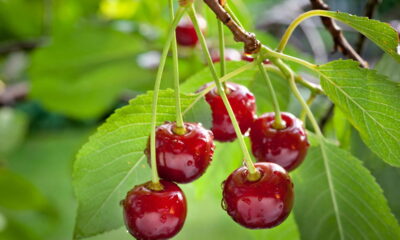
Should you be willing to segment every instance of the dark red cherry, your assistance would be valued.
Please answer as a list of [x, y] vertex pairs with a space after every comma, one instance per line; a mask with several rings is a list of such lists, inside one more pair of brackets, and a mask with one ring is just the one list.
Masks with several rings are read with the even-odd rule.
[[[212, 132], [203, 128], [201, 124], [197, 123], [185, 123], [186, 133], [182, 135], [175, 134], [173, 129], [177, 126], [175, 122], [167, 122], [156, 129], [156, 156], [158, 173], [161, 178], [179, 183], [186, 183], [191, 182], [200, 177], [204, 173], [211, 162], [215, 146], [213, 140], [213, 136]], [[150, 152], [148, 146], [145, 151], [150, 164]]]
[[[250, 54], [248, 54], [244, 53], [243, 55], [242, 53], [241, 59], [248, 62], [253, 62], [254, 60], [253, 56]], [[270, 60], [268, 59], [266, 59], [262, 62], [265, 64], [270, 64]]]
[[[231, 48], [226, 48], [224, 53], [225, 55], [225, 60], [228, 61], [241, 61], [241, 54], [238, 50]], [[220, 57], [219, 50], [212, 50], [210, 54], [213, 62], [214, 63], [220, 62]]]
[[260, 171], [261, 175], [260, 179], [256, 181], [249, 181], [247, 177], [249, 173], [246, 167], [242, 167], [236, 170], [228, 177], [223, 186], [223, 206], [227, 212], [236, 222], [245, 227], [253, 229], [262, 228], [271, 228], [276, 226], [283, 222], [290, 213], [293, 205], [294, 197], [293, 184], [287, 172], [279, 165], [272, 163], [261, 162], [263, 163], [255, 163], [255, 167]]
[[[242, 133], [245, 133], [251, 126], [254, 120], [256, 108], [254, 96], [245, 86], [229, 82], [226, 85], [228, 89], [227, 93], [227, 97], [238, 122]], [[236, 134], [234, 130], [233, 126], [223, 102], [216, 88], [214, 88], [204, 96], [210, 106], [212, 111], [213, 124], [211, 129], [214, 135], [214, 139], [223, 142], [232, 141], [236, 138]], [[203, 88], [207, 87], [210, 83], [202, 87]]]
[[159, 181], [162, 185], [163, 189], [159, 191], [152, 190], [150, 186], [151, 182], [149, 182], [136, 186], [128, 192], [126, 197], [122, 202], [125, 224], [130, 234], [134, 236], [136, 239], [145, 240], [169, 239], [178, 233], [183, 226], [186, 216], [187, 210], [186, 199], [181, 189], [174, 183], [164, 180]]
[[[193, 24], [189, 18], [187, 17], [183, 17], [176, 28], [176, 35], [177, 43], [182, 46], [194, 47], [196, 45], [198, 41], [198, 37]], [[197, 17], [201, 31], [204, 33], [207, 27], [207, 23], [205, 19], [202, 17], [198, 15]]]
[[296, 117], [289, 113], [282, 112], [281, 115], [283, 120], [286, 124], [286, 128], [281, 130], [275, 129], [272, 125], [275, 119], [275, 113], [266, 113], [255, 120], [250, 131], [250, 136], [253, 154], [257, 159], [258, 161], [278, 163], [288, 171], [293, 170], [301, 164], [305, 157], [309, 146], [305, 129], [304, 129], [302, 121], [296, 118]]

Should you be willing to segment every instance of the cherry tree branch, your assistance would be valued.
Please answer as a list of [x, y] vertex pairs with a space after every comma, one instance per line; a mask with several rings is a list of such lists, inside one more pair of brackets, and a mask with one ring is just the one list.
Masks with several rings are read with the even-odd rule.
[[216, 15], [219, 20], [223, 23], [230, 29], [234, 36], [234, 40], [238, 42], [244, 42], [244, 51], [249, 54], [253, 54], [258, 53], [261, 47], [261, 44], [259, 40], [257, 40], [255, 34], [246, 31], [242, 28], [233, 19], [227, 12], [223, 7], [226, 1], [222, 0], [203, 0]]
[[[378, 7], [379, 3], [381, 3], [382, 0], [368, 0], [365, 7], [365, 16], [371, 19], [373, 16], [377, 7]], [[364, 45], [365, 39], [366, 39], [364, 35], [363, 34], [359, 34], [359, 37], [357, 43], [355, 44], [355, 48], [358, 53], [361, 53], [362, 50]]]
[[[367, 68], [368, 68], [368, 63], [357, 53], [344, 36], [342, 32], [340, 27], [337, 25], [333, 19], [325, 17], [321, 17], [321, 20], [326, 29], [329, 31], [333, 39], [334, 43], [334, 51], [340, 50], [342, 53], [351, 59], [358, 61], [362, 67]], [[329, 6], [322, 0], [310, 0], [313, 9], [325, 10], [329, 10]]]

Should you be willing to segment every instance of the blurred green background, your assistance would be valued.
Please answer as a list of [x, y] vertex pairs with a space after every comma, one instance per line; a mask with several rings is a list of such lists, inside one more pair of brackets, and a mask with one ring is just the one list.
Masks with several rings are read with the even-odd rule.
[[[129, 0], [0, 0], [0, 240], [63, 240], [72, 239], [77, 204], [74, 197], [71, 179], [72, 165], [76, 154], [80, 147], [103, 121], [117, 108], [126, 104], [128, 100], [152, 88], [160, 54], [169, 22], [167, 1]], [[202, 178], [194, 184], [182, 186], [189, 201], [189, 214], [183, 230], [175, 239], [266, 239], [299, 239], [299, 235], [292, 217], [277, 229], [266, 231], [249, 231], [235, 224], [220, 207], [220, 185], [210, 182], [222, 182], [226, 175], [241, 163], [240, 154], [235, 154], [239, 149], [234, 142], [224, 147], [222, 152], [217, 150], [214, 163]], [[246, 28], [257, 33], [266, 45], [274, 46], [288, 24], [300, 13], [310, 9], [308, 0], [232, 0], [231, 5]], [[333, 135], [333, 118], [325, 127], [325, 133], [335, 139], [352, 139], [352, 143], [342, 145], [364, 161], [382, 187], [393, 211], [400, 218], [400, 193], [395, 185], [400, 179], [400, 171], [378, 161], [371, 161], [377, 157], [366, 149], [355, 132], [350, 127], [340, 136]], [[341, 57], [340, 53], [331, 54], [332, 42], [330, 36], [321, 25], [318, 18], [306, 22], [291, 40], [291, 53], [318, 63]], [[179, 48], [181, 82], [206, 66], [199, 47], [194, 48]], [[361, 54], [382, 73], [393, 76], [393, 80], [400, 81], [400, 70], [374, 46], [367, 41]], [[396, 0], [385, 0], [379, 5], [374, 18], [400, 26], [400, 2]], [[211, 49], [217, 49], [218, 43], [215, 17], [200, 0], [195, 2], [198, 12], [208, 20], [207, 38]], [[338, 0], [326, 2], [334, 9], [363, 16], [366, 0]], [[132, 239], [123, 228], [106, 234], [90, 238], [91, 240]], [[325, 97], [319, 97], [313, 109], [320, 119], [330, 105]], [[163, 88], [172, 87], [171, 63], [169, 58], [162, 84]], [[356, 42], [359, 35], [347, 27], [343, 29], [350, 42]], [[241, 45], [233, 42], [230, 32], [226, 31], [227, 47], [240, 49]], [[298, 114], [299, 106], [292, 101], [284, 108]], [[268, 110], [268, 104], [260, 99], [259, 109]], [[285, 234], [280, 233], [279, 228], [286, 228]], [[264, 92], [258, 92], [259, 100]]]

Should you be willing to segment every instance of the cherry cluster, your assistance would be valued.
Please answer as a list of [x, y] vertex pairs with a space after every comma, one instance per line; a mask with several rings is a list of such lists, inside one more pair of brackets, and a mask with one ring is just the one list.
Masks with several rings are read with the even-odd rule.
[[[293, 184], [288, 172], [299, 166], [305, 157], [309, 145], [303, 123], [290, 113], [280, 113], [285, 127], [278, 129], [274, 127], [275, 113], [266, 113], [258, 117], [256, 115], [256, 101], [254, 95], [244, 86], [229, 82], [224, 85], [228, 99], [239, 125], [242, 134], [249, 134], [252, 152], [257, 161], [254, 165], [258, 173], [257, 179], [249, 177], [250, 173], [247, 167], [243, 166], [232, 172], [223, 183], [223, 207], [234, 221], [245, 227], [253, 229], [264, 228], [270, 228], [278, 225], [285, 220], [291, 211], [294, 199]], [[166, 122], [156, 128], [156, 161], [158, 173], [162, 180], [156, 188], [151, 181], [134, 187], [122, 202], [125, 221], [128, 230], [135, 238], [147, 240], [171, 238], [179, 232], [183, 226], [187, 212], [187, 206], [185, 195], [176, 183], [184, 184], [192, 182], [202, 176], [211, 162], [215, 148], [214, 141], [227, 142], [235, 140], [237, 136], [223, 101], [215, 87], [204, 96], [211, 108], [212, 114], [212, 126], [211, 131], [206, 129], [199, 123], [184, 123], [184, 131], [178, 131], [176, 122]], [[185, 46], [194, 46], [199, 41], [191, 23], [185, 20], [176, 30], [178, 44]], [[150, 140], [145, 151], [151, 166], [150, 157]], [[252, 56], [245, 56], [242, 60], [253, 61]], [[210, 85], [206, 84], [202, 89]]]

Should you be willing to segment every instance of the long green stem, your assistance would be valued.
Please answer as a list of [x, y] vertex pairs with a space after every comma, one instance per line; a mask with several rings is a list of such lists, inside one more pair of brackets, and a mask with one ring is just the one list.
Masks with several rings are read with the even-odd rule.
[[282, 38], [279, 45], [278, 46], [277, 50], [278, 52], [282, 52], [285, 48], [291, 36], [298, 25], [305, 20], [311, 17], [316, 16], [320, 16], [331, 17], [326, 13], [329, 11], [321, 10], [313, 10], [304, 13], [299, 16], [291, 23], [282, 37]]
[[175, 29], [183, 15], [187, 11], [187, 7], [180, 7], [177, 11], [176, 15], [172, 23], [168, 32], [167, 39], [164, 46], [160, 61], [159, 67], [157, 72], [156, 79], [154, 87], [153, 99], [152, 110], [151, 130], [150, 143], [150, 148], [152, 175], [152, 181], [154, 190], [162, 188], [159, 182], [159, 177], [158, 175], [156, 161], [155, 132], [157, 117], [158, 92], [159, 92], [161, 80], [163, 73], [168, 53], [175, 33]]
[[280, 59], [271, 59], [276, 66], [282, 70], [282, 71], [289, 79], [290, 86], [293, 93], [300, 103], [305, 111], [313, 126], [314, 130], [319, 137], [323, 137], [323, 135], [315, 118], [311, 110], [301, 95], [301, 94], [296, 85], [296, 84], [293, 71]]
[[262, 47], [263, 57], [261, 58], [275, 58], [287, 60], [300, 64], [312, 70], [315, 70], [318, 66], [316, 65], [301, 59], [288, 55], [278, 52], [272, 50], [264, 45]]
[[282, 119], [279, 105], [273, 86], [270, 78], [267, 72], [264, 67], [264, 65], [261, 61], [260, 63], [259, 61], [258, 66], [262, 75], [266, 81], [272, 100], [273, 105], [275, 114], [275, 120], [273, 123], [273, 127], [276, 129], [284, 129], [286, 126], [285, 122]]
[[[179, 70], [179, 64], [177, 44], [175, 31], [174, 30], [171, 48], [172, 53], [173, 65], [173, 69], [174, 87], [175, 91], [176, 113], [176, 127], [174, 130], [175, 133], [181, 135], [185, 133], [186, 131], [184, 125], [182, 114], [180, 98], [180, 91]], [[169, 0], [169, 6], [171, 19], [172, 23], [175, 17], [175, 16], [173, 4], [173, 0]]]
[[226, 74], [226, 70], [225, 51], [225, 43], [223, 26], [224, 26], [222, 22], [218, 19], [217, 20], [218, 29], [219, 41], [219, 48], [220, 66], [221, 66], [220, 71], [220, 75], [221, 77], [225, 75]]
[[244, 155], [244, 159], [246, 163], [249, 173], [248, 180], [255, 180], [259, 179], [260, 174], [258, 170], [257, 170], [252, 162], [251, 157], [248, 151], [242, 134], [238, 123], [225, 93], [221, 82], [218, 77], [213, 63], [210, 54], [208, 50], [206, 41], [201, 31], [196, 17], [196, 13], [194, 8], [192, 4], [189, 15], [193, 23], [200, 41], [203, 51], [207, 59], [210, 70], [216, 84], [218, 92], [220, 95], [226, 108], [231, 121], [237, 135], [237, 137]]
[[[296, 82], [300, 84], [304, 87], [308, 88], [312, 93], [319, 94], [324, 94], [324, 93], [320, 86], [309, 82], [305, 80], [300, 76], [299, 75], [295, 75], [295, 78]], [[269, 65], [264, 65], [265, 70], [266, 68], [267, 73], [268, 71], [273, 72], [280, 75], [285, 78], [286, 78], [286, 74], [285, 76], [280, 69], [275, 66], [271, 64], [267, 64]]]
[[224, 8], [227, 12], [238, 25], [242, 28], [243, 28], [243, 26], [235, 14], [229, 6], [229, 5], [227, 2], [224, 6]]
[[[309, 97], [306, 102], [308, 106], [312, 106], [311, 105], [314, 101], [317, 96], [318, 95], [314, 92], [311, 92]], [[306, 122], [306, 114], [307, 114], [305, 109], [303, 108], [300, 114], [300, 118], [304, 124], [305, 126]]]

